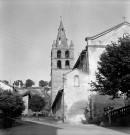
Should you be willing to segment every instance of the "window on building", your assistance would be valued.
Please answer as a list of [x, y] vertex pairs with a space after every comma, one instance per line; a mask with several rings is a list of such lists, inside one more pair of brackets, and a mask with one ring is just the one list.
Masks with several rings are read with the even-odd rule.
[[61, 61], [59, 59], [57, 62], [57, 68], [61, 69]]
[[67, 69], [70, 68], [70, 64], [69, 60], [66, 60], [65, 62], [65, 66]]
[[74, 77], [74, 86], [79, 87], [80, 86], [79, 81], [79, 77], [80, 76], [76, 75]]
[[61, 51], [59, 49], [57, 52], [57, 58], [61, 58]]
[[65, 52], [65, 58], [69, 58], [69, 54], [70, 55], [68, 50], [66, 51]]

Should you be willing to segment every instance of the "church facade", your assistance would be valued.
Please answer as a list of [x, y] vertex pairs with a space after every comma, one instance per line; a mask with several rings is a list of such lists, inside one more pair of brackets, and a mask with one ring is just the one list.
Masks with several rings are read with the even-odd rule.
[[84, 118], [84, 111], [87, 106], [88, 106], [89, 102], [89, 98], [92, 93], [90, 91], [91, 87], [90, 85], [91, 81], [95, 81], [96, 78], [95, 73], [97, 70], [97, 63], [99, 60], [100, 56], [105, 49], [106, 46], [111, 44], [111, 42], [118, 42], [118, 38], [123, 37], [125, 33], [130, 33], [130, 23], [126, 22], [124, 22], [120, 24], [94, 36], [85, 38], [87, 44], [85, 48], [80, 54], [80, 55], [73, 67], [71, 71], [63, 74], [63, 81], [62, 83], [63, 87], [57, 91], [57, 94], [54, 101], [52, 105], [52, 111], [54, 115], [62, 117], [63, 120], [67, 122], [77, 123], [81, 122]]

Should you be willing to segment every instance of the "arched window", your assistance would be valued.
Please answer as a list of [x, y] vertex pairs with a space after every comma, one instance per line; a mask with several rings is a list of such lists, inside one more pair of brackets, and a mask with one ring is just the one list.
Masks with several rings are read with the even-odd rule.
[[57, 52], [57, 58], [61, 58], [61, 51], [59, 49]]
[[57, 62], [57, 68], [61, 69], [61, 61], [59, 59]]
[[69, 58], [69, 54], [70, 55], [68, 50], [66, 51], [65, 52], [65, 58]]
[[70, 68], [70, 64], [69, 60], [66, 60], [65, 62], [65, 66], [67, 69]]
[[74, 86], [78, 87], [79, 85], [80, 87], [79, 81], [79, 77], [80, 76], [76, 75], [74, 77]]

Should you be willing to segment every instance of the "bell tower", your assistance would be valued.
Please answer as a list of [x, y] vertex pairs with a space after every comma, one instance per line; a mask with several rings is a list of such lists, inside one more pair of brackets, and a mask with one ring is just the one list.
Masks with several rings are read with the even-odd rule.
[[72, 70], [74, 63], [74, 46], [72, 41], [71, 40], [70, 45], [68, 45], [68, 41], [66, 37], [65, 30], [63, 24], [61, 19], [61, 21], [58, 29], [58, 33], [57, 36], [56, 41], [54, 40], [52, 45], [51, 56], [51, 96], [52, 104], [58, 91], [59, 90], [63, 88], [63, 74], [64, 74]]

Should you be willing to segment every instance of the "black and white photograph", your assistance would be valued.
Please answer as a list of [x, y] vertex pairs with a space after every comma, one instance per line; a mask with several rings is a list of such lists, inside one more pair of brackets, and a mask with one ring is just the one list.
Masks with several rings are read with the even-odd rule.
[[0, 135], [130, 135], [130, 0], [0, 0]]

